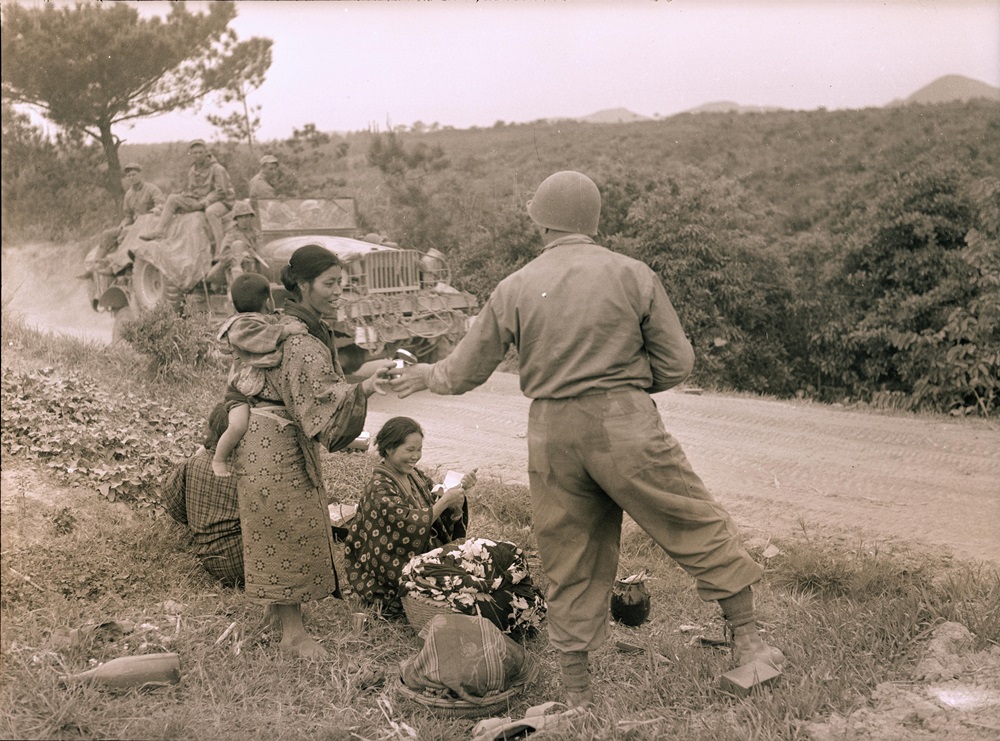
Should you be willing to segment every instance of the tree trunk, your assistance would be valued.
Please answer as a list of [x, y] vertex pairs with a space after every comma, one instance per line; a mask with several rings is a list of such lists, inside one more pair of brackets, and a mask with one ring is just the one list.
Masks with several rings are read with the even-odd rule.
[[106, 187], [119, 203], [123, 200], [124, 192], [120, 160], [118, 155], [119, 139], [111, 132], [111, 122], [99, 122], [100, 138], [108, 166]]
[[256, 160], [255, 144], [253, 132], [253, 124], [251, 120], [247, 100], [246, 91], [241, 84], [240, 89], [239, 96], [243, 106], [244, 115], [246, 130], [250, 152], [252, 157]]

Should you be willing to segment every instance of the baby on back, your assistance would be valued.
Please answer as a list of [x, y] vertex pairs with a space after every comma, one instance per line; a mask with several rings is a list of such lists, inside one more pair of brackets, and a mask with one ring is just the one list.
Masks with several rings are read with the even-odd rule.
[[218, 333], [218, 338], [223, 344], [223, 351], [233, 356], [224, 402], [228, 413], [228, 429], [219, 439], [212, 463], [213, 471], [217, 476], [225, 477], [230, 475], [229, 458], [247, 430], [252, 400], [263, 389], [266, 369], [279, 366], [282, 358], [281, 344], [291, 335], [308, 333], [306, 326], [295, 318], [275, 313], [269, 283], [265, 277], [256, 273], [244, 273], [234, 280], [230, 290], [230, 296], [237, 313], [225, 320]]

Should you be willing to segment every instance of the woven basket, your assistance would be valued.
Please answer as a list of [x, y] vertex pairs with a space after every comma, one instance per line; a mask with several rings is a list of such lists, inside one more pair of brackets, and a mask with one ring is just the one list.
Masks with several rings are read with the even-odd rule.
[[446, 602], [436, 601], [418, 593], [407, 592], [401, 600], [409, 624], [418, 632], [435, 616], [441, 614], [459, 613]]
[[510, 704], [523, 690], [523, 685], [514, 687], [505, 691], [482, 698], [481, 702], [472, 702], [460, 698], [432, 696], [417, 692], [406, 686], [401, 680], [397, 682], [397, 690], [404, 698], [432, 710], [437, 714], [453, 717], [476, 718], [494, 715], [506, 710]]

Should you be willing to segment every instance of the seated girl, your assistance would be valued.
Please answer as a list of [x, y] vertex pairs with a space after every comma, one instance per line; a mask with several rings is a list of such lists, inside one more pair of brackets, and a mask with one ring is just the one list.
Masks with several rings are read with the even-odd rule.
[[379, 605], [386, 614], [401, 614], [399, 589], [402, 570], [412, 557], [466, 536], [468, 509], [465, 492], [476, 484], [475, 472], [466, 474], [458, 487], [446, 490], [438, 497], [432, 480], [416, 467], [422, 455], [423, 431], [418, 422], [406, 417], [394, 417], [387, 421], [375, 438], [375, 443], [382, 462], [374, 468], [371, 480], [366, 487], [345, 543], [345, 555], [350, 585], [365, 603]]

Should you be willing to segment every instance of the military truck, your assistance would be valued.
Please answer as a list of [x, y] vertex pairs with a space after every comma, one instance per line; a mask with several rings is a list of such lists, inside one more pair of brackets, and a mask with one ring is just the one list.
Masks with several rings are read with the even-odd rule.
[[[433, 249], [426, 253], [404, 249], [380, 239], [359, 239], [353, 198], [326, 199], [262, 199], [254, 203], [260, 235], [253, 268], [269, 278], [279, 308], [287, 294], [280, 282], [280, 271], [294, 251], [305, 244], [320, 244], [344, 261], [343, 292], [336, 317], [330, 317], [344, 371], [351, 374], [367, 361], [392, 355], [399, 348], [408, 349], [427, 363], [444, 357], [469, 329], [478, 306], [475, 296], [450, 286], [451, 274], [443, 254]], [[91, 305], [95, 310], [114, 312], [116, 330], [124, 321], [165, 301], [176, 306], [192, 304], [221, 320], [233, 311], [224, 282], [215, 282], [210, 234], [203, 213], [178, 214], [171, 222], [164, 240], [144, 241], [138, 236], [148, 230], [155, 216], [140, 217], [102, 271], [94, 271], [90, 281]]]

